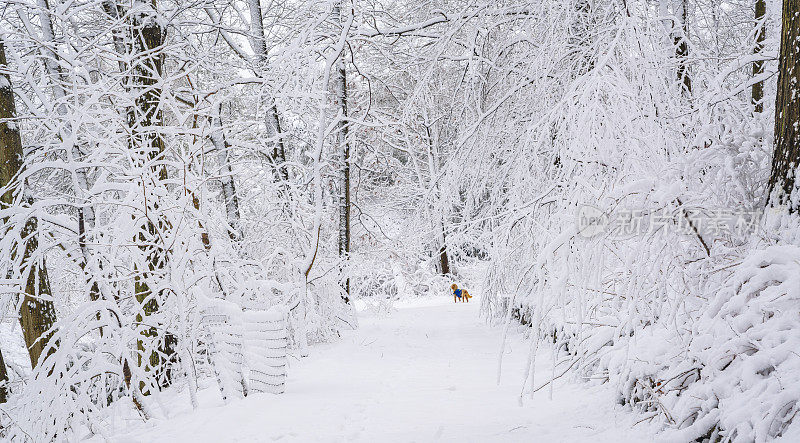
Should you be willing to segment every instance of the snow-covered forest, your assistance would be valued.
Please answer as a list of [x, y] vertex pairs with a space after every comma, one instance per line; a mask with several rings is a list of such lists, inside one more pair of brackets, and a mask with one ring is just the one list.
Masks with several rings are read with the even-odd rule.
[[795, 182], [800, 162], [800, 2], [793, 0], [13, 0], [0, 0], [0, 440], [16, 442], [89, 441], [346, 441], [607, 441], [752, 442], [800, 440], [800, 182]]

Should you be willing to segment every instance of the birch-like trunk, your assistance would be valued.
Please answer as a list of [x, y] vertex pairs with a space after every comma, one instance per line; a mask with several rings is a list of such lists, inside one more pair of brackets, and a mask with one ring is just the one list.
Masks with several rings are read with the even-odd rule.
[[[57, 47], [48, 0], [38, 0], [39, 16], [42, 32], [44, 66], [52, 85], [56, 112], [63, 121], [59, 133], [60, 142], [67, 144], [65, 152], [73, 163], [81, 159], [87, 154], [75, 140], [73, 127], [68, 119], [66, 84], [68, 80], [62, 71], [60, 57], [54, 48]], [[95, 211], [88, 196], [89, 182], [86, 168], [72, 168], [71, 173], [75, 195], [79, 202], [77, 206], [79, 234], [78, 242], [82, 257], [80, 265], [90, 285], [90, 299], [95, 300], [100, 298], [100, 290], [96, 278], [102, 266], [99, 262], [93, 260], [88, 245], [92, 243], [88, 236], [95, 228]]]
[[[351, 242], [350, 210], [351, 205], [350, 184], [350, 156], [348, 110], [348, 98], [346, 74], [345, 54], [343, 50], [338, 57], [333, 75], [334, 103], [340, 116], [336, 127], [339, 168], [337, 190], [339, 220], [338, 225], [338, 252], [345, 269], [349, 258]], [[333, 8], [333, 18], [337, 24], [343, 23], [342, 10], [342, 1], [335, 4]], [[350, 289], [350, 279], [346, 278], [342, 285], [347, 295], [344, 300], [349, 303]]]
[[797, 124], [800, 119], [800, 96], [797, 89], [797, 80], [800, 76], [800, 47], [797, 43], [800, 38], [800, 3], [793, 0], [783, 0], [782, 23], [775, 116], [775, 145], [770, 178], [768, 184], [768, 203], [774, 205], [788, 205], [789, 213], [796, 213], [800, 208], [800, 192], [796, 179], [797, 169], [800, 164], [800, 129]]
[[221, 117], [222, 111], [222, 106], [220, 103], [215, 109], [211, 119], [211, 140], [217, 153], [217, 157], [221, 170], [220, 177], [222, 192], [225, 203], [228, 226], [228, 234], [232, 241], [236, 242], [240, 241], [243, 237], [240, 220], [240, 212], [239, 205], [230, 158], [230, 148], [227, 142], [225, 135]]
[[[52, 299], [49, 281], [44, 258], [35, 256], [38, 248], [38, 220], [34, 217], [29, 217], [25, 223], [22, 235], [24, 242], [21, 265], [27, 275], [23, 276], [25, 282], [23, 299], [20, 305], [19, 319], [32, 367], [36, 367], [49, 343], [52, 332], [47, 333], [55, 323], [56, 314]], [[0, 73], [0, 188], [7, 186], [20, 172], [23, 166], [23, 151], [20, 133], [16, 121], [16, 110], [10, 76], [4, 73]], [[15, 202], [15, 197], [10, 190], [0, 196], [0, 207], [11, 207]], [[0, 41], [0, 72], [8, 71], [8, 67], [5, 54], [4, 43]], [[30, 198], [22, 197], [26, 203], [31, 204]]]
[[[118, 56], [118, 64], [120, 72], [126, 72], [128, 68], [126, 61], [127, 60], [126, 55], [128, 52], [128, 48], [125, 42], [126, 38], [124, 32], [120, 28], [116, 26], [112, 28], [112, 40], [114, 45], [114, 49]], [[113, 20], [119, 20], [124, 14], [121, 6], [117, 4], [117, 0], [103, 0], [102, 7], [105, 13]]]

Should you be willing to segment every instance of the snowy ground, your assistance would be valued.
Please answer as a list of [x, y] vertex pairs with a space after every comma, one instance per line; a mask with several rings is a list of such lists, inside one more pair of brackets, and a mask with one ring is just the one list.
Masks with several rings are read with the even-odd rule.
[[[449, 297], [400, 305], [388, 318], [361, 317], [361, 327], [335, 343], [313, 347], [309, 358], [293, 362], [285, 394], [278, 396], [261, 394], [223, 404], [216, 389], [211, 387], [200, 392], [200, 409], [192, 411], [186, 398], [180, 398], [183, 411], [173, 411], [171, 418], [147, 422], [120, 420], [116, 425], [121, 432], [112, 439], [121, 442], [184, 442], [357, 441], [381, 442], [442, 441], [488, 442], [493, 441], [586, 441], [631, 442], [652, 441], [652, 435], [644, 425], [631, 426], [639, 417], [616, 407], [607, 386], [591, 387], [565, 381], [557, 384], [551, 401], [545, 389], [520, 407], [517, 400], [528, 350], [520, 337], [512, 339], [505, 359], [501, 386], [496, 385], [496, 368], [500, 329], [486, 326], [478, 317], [478, 298], [469, 304], [453, 304]], [[547, 362], [537, 369], [537, 383], [551, 375]]]

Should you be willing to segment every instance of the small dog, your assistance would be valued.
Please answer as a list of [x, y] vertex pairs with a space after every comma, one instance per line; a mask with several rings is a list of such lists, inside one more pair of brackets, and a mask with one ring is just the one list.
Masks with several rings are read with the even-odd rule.
[[457, 284], [454, 283], [450, 286], [454, 296], [454, 303], [460, 302], [467, 302], [467, 304], [472, 297], [467, 290], [458, 288]]

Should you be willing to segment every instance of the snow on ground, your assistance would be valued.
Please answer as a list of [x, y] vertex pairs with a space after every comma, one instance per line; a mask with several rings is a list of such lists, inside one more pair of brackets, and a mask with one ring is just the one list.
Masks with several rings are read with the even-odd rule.
[[[501, 386], [496, 385], [497, 355], [501, 330], [484, 324], [478, 317], [479, 298], [468, 304], [453, 304], [452, 299], [445, 297], [400, 304], [387, 318], [362, 317], [360, 329], [348, 333], [338, 342], [313, 347], [309, 358], [292, 363], [285, 395], [259, 394], [224, 405], [216, 388], [210, 387], [199, 393], [200, 407], [192, 412], [186, 393], [173, 401], [184, 409], [177, 411], [171, 405], [172, 417], [143, 423], [137, 420], [116, 420], [119, 433], [112, 440], [120, 442], [188, 442], [353, 441], [386, 442], [435, 441], [485, 442], [498, 441], [548, 442], [553, 441], [631, 442], [652, 441], [652, 435], [644, 425], [632, 426], [639, 417], [615, 406], [611, 392], [606, 386], [591, 387], [566, 381], [557, 384], [551, 401], [545, 388], [520, 406], [517, 400], [528, 348], [519, 335], [512, 339], [504, 360]], [[536, 373], [537, 383], [548, 379], [552, 368], [542, 362]], [[549, 361], [545, 353], [538, 361]]]

